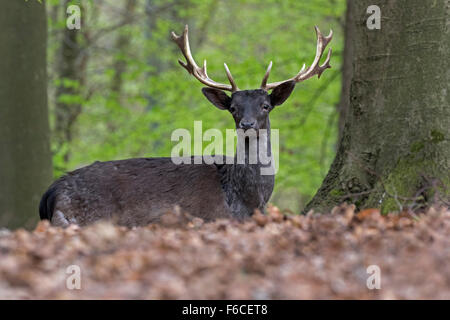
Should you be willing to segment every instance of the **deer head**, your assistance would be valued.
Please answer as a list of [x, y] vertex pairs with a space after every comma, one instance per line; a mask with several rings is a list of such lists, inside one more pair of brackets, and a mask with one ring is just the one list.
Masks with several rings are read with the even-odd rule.
[[[207, 86], [201, 90], [205, 96], [213, 105], [222, 110], [228, 110], [232, 115], [236, 124], [236, 128], [245, 130], [252, 129], [258, 130], [269, 128], [269, 114], [275, 107], [284, 103], [290, 95], [295, 87], [296, 83], [304, 81], [316, 75], [320, 78], [325, 69], [330, 68], [331, 48], [329, 50], [325, 61], [321, 66], [319, 63], [326, 47], [331, 40], [333, 34], [331, 30], [328, 36], [323, 36], [317, 26], [315, 28], [317, 39], [317, 43], [316, 54], [313, 63], [307, 69], [305, 64], [295, 76], [289, 79], [277, 82], [267, 83], [272, 66], [272, 62], [270, 62], [259, 89], [251, 90], [240, 90], [234, 80], [226, 63], [224, 63], [225, 70], [230, 84], [219, 83], [211, 79], [207, 74], [206, 60], [204, 60], [203, 67], [199, 67], [196, 63], [191, 53], [188, 36], [188, 26], [186, 25], [182, 35], [178, 36], [173, 32], [171, 33], [173, 41], [177, 44], [185, 58], [186, 62], [178, 60], [179, 64], [186, 69], [188, 73]], [[231, 97], [226, 94], [225, 91], [231, 91]], [[269, 94], [269, 90], [273, 91]]]

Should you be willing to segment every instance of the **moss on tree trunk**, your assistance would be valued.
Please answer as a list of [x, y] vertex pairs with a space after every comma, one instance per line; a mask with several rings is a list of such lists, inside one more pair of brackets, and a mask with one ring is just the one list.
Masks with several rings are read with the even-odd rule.
[[351, 1], [355, 24], [354, 49], [354, 71], [350, 93], [350, 107], [336, 157], [322, 185], [313, 199], [306, 208], [325, 212], [338, 203], [345, 201], [355, 202], [359, 207], [380, 207], [382, 212], [402, 210], [405, 206], [413, 207], [435, 201], [449, 203], [450, 169], [450, 103], [448, 94], [450, 49], [449, 16], [449, 0], [426, 1], [418, 0], [388, 0], [378, 2], [381, 12], [381, 30], [368, 30], [366, 23], [368, 6], [374, 4], [369, 0]]

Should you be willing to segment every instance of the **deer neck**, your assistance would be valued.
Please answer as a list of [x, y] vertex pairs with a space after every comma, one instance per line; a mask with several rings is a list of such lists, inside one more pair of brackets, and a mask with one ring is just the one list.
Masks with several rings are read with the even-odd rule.
[[266, 167], [270, 165], [272, 156], [271, 148], [270, 133], [270, 125], [268, 125], [267, 129], [258, 131], [256, 136], [243, 136], [238, 134], [237, 148], [234, 159], [234, 164], [236, 169], [244, 169]]
[[[233, 164], [227, 169], [227, 183], [225, 189], [227, 197], [227, 201], [233, 213], [239, 217], [244, 217], [253, 214], [254, 209], [258, 209], [263, 210], [272, 193], [274, 185], [274, 174], [270, 172], [273, 161], [271, 149], [270, 136], [270, 124], [268, 120], [266, 127], [266, 132], [260, 131], [260, 134], [253, 138], [247, 138], [243, 141], [239, 139], [243, 137], [238, 134], [238, 146]], [[239, 154], [240, 150], [244, 150], [243, 155]], [[243, 149], [239, 143], [243, 143]]]

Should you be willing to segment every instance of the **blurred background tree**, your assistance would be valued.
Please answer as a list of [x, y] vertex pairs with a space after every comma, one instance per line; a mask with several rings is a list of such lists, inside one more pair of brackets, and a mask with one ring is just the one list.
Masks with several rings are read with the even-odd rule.
[[[272, 113], [272, 127], [280, 130], [280, 168], [276, 178], [276, 188], [271, 201], [280, 206], [298, 213], [312, 197], [323, 179], [335, 154], [340, 109], [341, 77], [346, 0], [280, 1], [239, 0], [231, 1], [207, 0], [95, 0], [68, 1], [47, 0], [49, 27], [48, 55], [49, 89], [54, 176], [58, 177], [66, 172], [96, 161], [151, 156], [169, 156], [173, 144], [170, 140], [172, 131], [177, 128], [193, 129], [193, 120], [203, 120], [203, 130], [211, 128], [235, 128], [231, 116], [212, 107], [200, 92], [202, 85], [189, 76], [177, 63], [181, 53], [170, 39], [170, 31], [181, 32], [185, 24], [189, 24], [192, 51], [198, 61], [207, 60], [209, 74], [215, 79], [226, 83], [223, 61], [228, 64], [240, 88], [251, 89], [258, 87], [269, 61], [274, 63], [271, 80], [287, 79], [297, 72], [303, 63], [311, 63], [314, 57], [316, 42], [313, 25], [318, 25], [322, 32], [334, 31], [332, 66], [320, 80], [313, 79], [298, 86], [286, 105]], [[80, 31], [66, 29], [67, 7], [72, 4], [80, 5], [82, 12]]]

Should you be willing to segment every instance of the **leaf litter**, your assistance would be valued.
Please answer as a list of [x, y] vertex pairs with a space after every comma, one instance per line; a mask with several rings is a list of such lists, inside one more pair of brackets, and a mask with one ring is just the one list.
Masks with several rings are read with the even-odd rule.
[[[131, 229], [106, 222], [101, 222], [82, 228], [72, 225], [65, 229], [50, 226], [48, 221], [41, 221], [32, 232], [20, 229], [14, 231], [0, 230], [0, 299], [450, 299], [450, 210], [443, 208], [431, 208], [422, 214], [411, 216], [407, 213], [382, 215], [376, 208], [356, 212], [353, 205], [343, 204], [328, 214], [310, 213], [303, 215], [285, 215], [277, 207], [269, 206], [266, 216], [257, 211], [252, 218], [242, 222], [223, 220], [207, 223], [200, 219], [175, 211], [164, 216], [160, 223]], [[379, 266], [381, 273], [380, 289], [369, 289], [366, 282], [371, 275], [366, 269], [372, 265]], [[66, 283], [72, 274], [66, 272], [71, 265], [79, 266], [81, 289], [69, 289]]]

